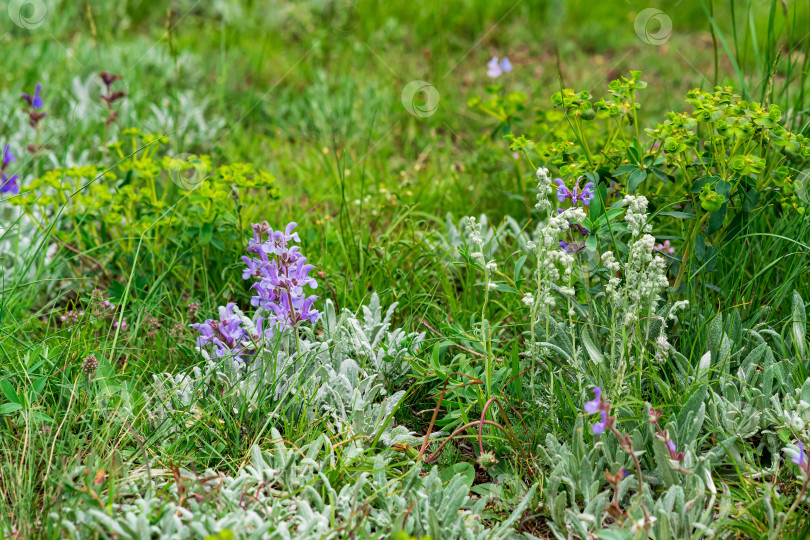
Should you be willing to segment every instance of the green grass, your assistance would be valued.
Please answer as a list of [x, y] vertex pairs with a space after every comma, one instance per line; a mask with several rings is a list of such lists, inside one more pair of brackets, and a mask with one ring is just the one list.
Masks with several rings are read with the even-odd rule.
[[[44, 217], [40, 228], [16, 222], [10, 201], [1, 200], [0, 355], [0, 537], [60, 537], [64, 532], [53, 515], [86, 505], [103, 509], [132, 497], [125, 490], [145, 471], [179, 468], [236, 475], [249, 460], [254, 444], [269, 450], [272, 426], [293, 447], [302, 447], [328, 432], [336, 453], [353, 441], [353, 433], [330, 431], [329, 418], [306, 418], [302, 403], [274, 395], [275, 386], [262, 387], [259, 407], [237, 406], [236, 390], [224, 386], [195, 411], [185, 410], [186, 428], [170, 435], [150, 417], [157, 406], [153, 378], [205, 367], [189, 324], [216, 316], [216, 307], [232, 300], [247, 308], [251, 293], [240, 273], [251, 221], [298, 222], [304, 252], [322, 273], [317, 295], [355, 313], [377, 292], [384, 306], [399, 302], [392, 327], [426, 334], [420, 353], [408, 357], [409, 375], [386, 383], [388, 392], [407, 391], [392, 421], [424, 437], [437, 409], [436, 432], [477, 420], [489, 395], [469, 377], [483, 378], [491, 355], [505, 410], [491, 406], [491, 419], [509, 420], [521, 451], [502, 432], [487, 428], [481, 433], [501, 461], [491, 474], [477, 467], [473, 491], [502, 490], [485, 519], [489, 525], [506, 518], [532, 485], [553, 484], [554, 465], [541, 459], [549, 435], [574, 447], [583, 424], [582, 403], [594, 384], [617, 375], [551, 356], [530, 380], [526, 361], [528, 316], [519, 295], [485, 294], [480, 270], [443, 239], [462, 217], [485, 215], [496, 226], [511, 215], [525, 232], [536, 227], [534, 169], [492, 133], [499, 123], [466, 105], [493, 82], [485, 73], [491, 56], [509, 56], [516, 68], [502, 80], [506, 91], [526, 93], [526, 109], [511, 120], [515, 135], [531, 132], [536, 110], [552, 109], [550, 95], [564, 87], [606, 96], [608, 81], [641, 69], [646, 83], [639, 120], [643, 128], [661, 121], [665, 112], [689, 110], [683, 95], [692, 88], [731, 84], [748, 99], [781, 105], [788, 129], [806, 134], [810, 5], [803, 3], [708, 2], [655, 3], [672, 21], [672, 37], [659, 47], [642, 42], [633, 28], [634, 18], [648, 4], [549, 1], [435, 2], [174, 2], [59, 2], [49, 5], [42, 26], [27, 31], [6, 20], [0, 27], [5, 69], [0, 76], [0, 141], [14, 145], [25, 191], [35, 172], [63, 166], [116, 163], [101, 148], [106, 138], [123, 140], [125, 127], [169, 136], [159, 153], [209, 154], [216, 163], [247, 162], [275, 175], [279, 199], [252, 192], [231, 221], [220, 216], [212, 231], [202, 232], [196, 215], [174, 215], [172, 205], [146, 216], [148, 228], [186, 222], [188, 234], [94, 238], [94, 216]], [[673, 333], [672, 346], [685, 357], [690, 377], [712, 345], [711, 326], [720, 313], [731, 336], [737, 314], [740, 328], [761, 328], [778, 361], [791, 365], [775, 394], [784, 397], [805, 384], [810, 366], [793, 333], [797, 319], [794, 294], [810, 300], [810, 221], [770, 205], [753, 212], [737, 234], [718, 243], [715, 260], [694, 263], [668, 299], [691, 302]], [[714, 470], [715, 483], [729, 485], [734, 509], [717, 528], [744, 537], [766, 537], [802, 487], [795, 470], [773, 473], [768, 436], [808, 440], [806, 427], [742, 439], [743, 461], [724, 455]], [[626, 393], [613, 397], [622, 423], [642, 426], [647, 402], [674, 421], [700, 382], [685, 379], [676, 359], [658, 363], [632, 337], [625, 340], [642, 360], [626, 372]], [[124, 309], [129, 331], [85, 323], [72, 328], [59, 319], [69, 310], [86, 307], [96, 287]], [[47, 114], [40, 139], [45, 148], [36, 162], [22, 150], [35, 139], [17, 96], [42, 81]], [[104, 70], [123, 75], [120, 117], [105, 136], [104, 111], [92, 82]], [[399, 93], [412, 79], [430, 82], [441, 96], [436, 114], [420, 119], [403, 108]], [[470, 429], [448, 445], [437, 461], [442, 471], [478, 458], [478, 429]], [[549, 537], [549, 496], [539, 488], [516, 530]], [[515, 240], [499, 240], [498, 268], [510, 276], [523, 251]], [[353, 485], [366, 464], [324, 468], [334, 486]], [[689, 233], [680, 222], [655, 219], [656, 238], [684, 239]], [[597, 320], [571, 320], [565, 330], [602, 339], [607, 332]], [[808, 528], [805, 501], [788, 521], [783, 536], [801, 538]], [[710, 390], [722, 396], [737, 373], [712, 364]], [[706, 424], [695, 449], [717, 448], [729, 434]], [[493, 329], [492, 352], [478, 334], [483, 313]], [[101, 364], [91, 379], [81, 363], [92, 353]], [[405, 476], [408, 459], [387, 466], [391, 476]], [[736, 342], [736, 350], [751, 350], [755, 339], [748, 334]], [[210, 237], [231, 239], [221, 250], [210, 243]], [[363, 453], [371, 462], [379, 450], [367, 443]], [[766, 401], [760, 412], [777, 415]], [[582, 293], [595, 306], [599, 295]]]

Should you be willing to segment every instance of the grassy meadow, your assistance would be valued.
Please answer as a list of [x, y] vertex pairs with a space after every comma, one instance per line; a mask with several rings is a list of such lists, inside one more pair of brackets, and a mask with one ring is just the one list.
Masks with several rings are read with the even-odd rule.
[[810, 360], [807, 321], [810, 281], [810, 3], [800, 0], [711, 0], [586, 2], [579, 0], [404, 1], [148, 0], [6, 0], [0, 4], [0, 108], [0, 538], [68, 538], [591, 539], [806, 538], [810, 536]]

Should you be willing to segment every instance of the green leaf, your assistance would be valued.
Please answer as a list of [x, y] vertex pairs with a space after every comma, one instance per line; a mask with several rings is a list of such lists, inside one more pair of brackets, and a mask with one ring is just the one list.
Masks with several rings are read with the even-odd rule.
[[520, 279], [521, 271], [524, 264], [527, 259], [527, 255], [522, 255], [517, 261], [515, 265], [513, 279], [516, 284]]
[[20, 400], [14, 388], [8, 380], [0, 381], [0, 390], [6, 398], [11, 402], [19, 404]]
[[627, 183], [628, 191], [634, 193], [636, 189], [647, 177], [647, 172], [642, 170], [636, 170], [629, 175]]
[[692, 394], [683, 405], [677, 417], [677, 422], [679, 426], [684, 425], [684, 423], [690, 414], [696, 417], [708, 394], [708, 384], [704, 381], [698, 389], [692, 393]]
[[622, 165], [616, 168], [613, 173], [613, 177], [624, 175], [634, 171], [640, 170], [638, 166], [634, 164], [625, 164], [627, 165]]
[[685, 212], [677, 211], [669, 211], [667, 212], [661, 212], [659, 215], [672, 217], [678, 219], [696, 219], [695, 214]]
[[722, 205], [720, 209], [710, 215], [708, 222], [708, 228], [707, 233], [712, 234], [718, 231], [722, 228], [726, 215], [727, 207], [728, 203], [727, 202]]
[[213, 235], [213, 223], [204, 223], [200, 229], [200, 242], [202, 245], [206, 245], [211, 242]]
[[6, 403], [0, 406], [0, 415], [6, 415], [17, 411], [23, 408], [19, 403]]

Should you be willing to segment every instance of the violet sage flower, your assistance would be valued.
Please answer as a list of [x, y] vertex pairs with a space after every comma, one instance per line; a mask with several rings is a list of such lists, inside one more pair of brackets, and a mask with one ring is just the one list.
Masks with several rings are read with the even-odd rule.
[[266, 222], [252, 225], [254, 236], [249, 242], [248, 252], [257, 254], [258, 257], [241, 257], [247, 266], [242, 275], [244, 279], [254, 278], [258, 280], [252, 287], [256, 293], [251, 300], [251, 304], [262, 308], [268, 314], [260, 320], [264, 327], [262, 333], [268, 337], [304, 321], [315, 322], [320, 317], [320, 313], [312, 307], [318, 296], [305, 296], [304, 287], [317, 288], [317, 281], [309, 274], [314, 268], [300, 252], [300, 247], [291, 244], [300, 242], [300, 238], [294, 230], [296, 223], [289, 223], [283, 231], [274, 231]]
[[579, 203], [587, 207], [595, 195], [593, 191], [596, 185], [592, 182], [587, 182], [581, 190], [579, 184], [583, 177], [579, 177], [574, 184], [572, 189], [569, 190], [564, 181], [560, 178], [553, 180], [557, 187], [557, 197], [560, 204], [569, 198], [573, 207]]
[[232, 356], [238, 360], [242, 360], [241, 355], [246, 347], [245, 341], [249, 336], [243, 325], [243, 320], [238, 314], [234, 313], [235, 303], [229, 303], [221, 309], [220, 320], [209, 319], [202, 323], [191, 324], [190, 326], [201, 333], [197, 340], [197, 347], [202, 348], [208, 345], [213, 345], [213, 353], [218, 357]]
[[42, 85], [39, 82], [36, 86], [34, 94], [32, 95], [25, 93], [22, 94], [22, 99], [29, 105], [30, 109], [26, 111], [29, 117], [29, 125], [37, 129], [40, 121], [46, 116], [46, 113], [38, 111], [45, 105], [40, 95]]

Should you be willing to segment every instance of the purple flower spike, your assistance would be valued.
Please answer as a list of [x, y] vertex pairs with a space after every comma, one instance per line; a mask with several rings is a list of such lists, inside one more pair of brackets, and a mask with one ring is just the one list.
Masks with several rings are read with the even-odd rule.
[[[580, 193], [578, 194], [578, 198], [583, 205], [588, 206], [590, 202], [594, 197], [593, 188], [594, 190], [595, 186], [593, 182], [588, 182], [584, 187]], [[575, 189], [578, 189], [578, 181]]]
[[600, 406], [600, 400], [602, 392], [601, 388], [597, 386], [593, 390], [595, 396], [594, 399], [589, 401], [584, 404], [584, 409], [587, 414], [594, 414], [599, 410]]
[[601, 420], [592, 426], [592, 430], [594, 434], [603, 434], [607, 426], [607, 417], [606, 413], [603, 409], [602, 411], [600, 411]]
[[798, 465], [802, 465], [806, 463], [806, 458], [802, 441], [796, 441], [799, 448], [799, 452], [792, 457], [791, 460], [794, 463]]
[[304, 321], [316, 322], [321, 313], [311, 308], [318, 296], [304, 296], [304, 287], [317, 288], [317, 281], [308, 274], [315, 269], [299, 251], [299, 247], [290, 244], [300, 242], [299, 234], [293, 231], [297, 224], [293, 222], [288, 224], [283, 231], [275, 231], [265, 222], [253, 225], [254, 236], [249, 242], [248, 252], [259, 254], [258, 258], [242, 257], [247, 266], [242, 273], [243, 279], [256, 278], [257, 282], [251, 287], [256, 291], [250, 303], [267, 311], [267, 317], [262, 320], [265, 335], [271, 337], [276, 332]]

